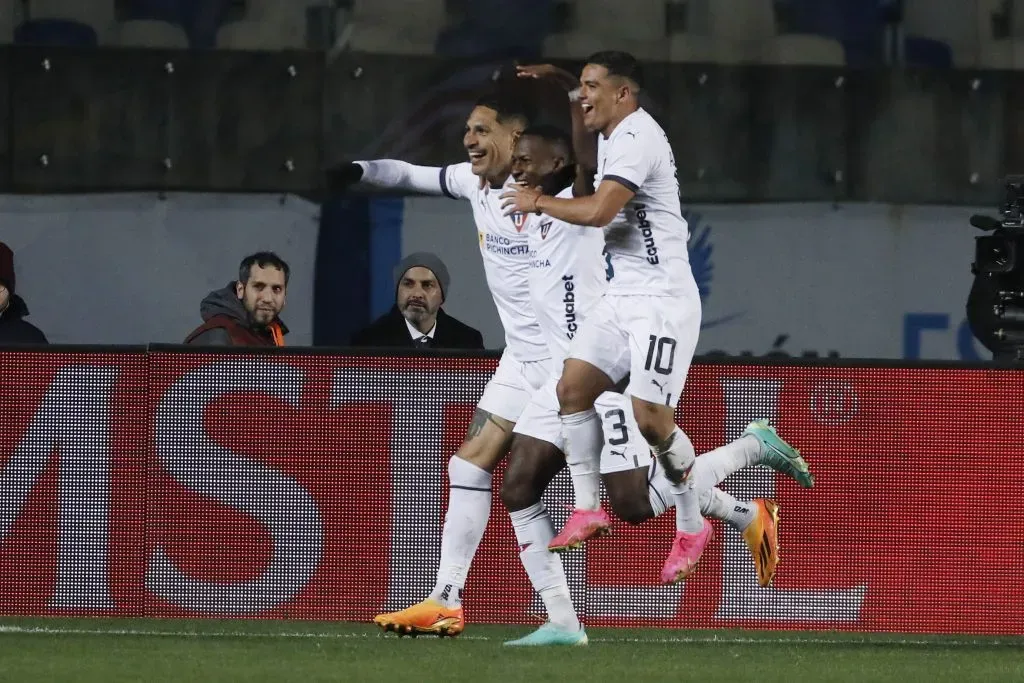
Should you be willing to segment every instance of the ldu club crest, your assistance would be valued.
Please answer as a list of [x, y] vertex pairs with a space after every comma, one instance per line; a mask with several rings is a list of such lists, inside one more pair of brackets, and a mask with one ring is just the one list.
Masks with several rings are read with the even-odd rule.
[[525, 223], [526, 217], [524, 213], [518, 211], [511, 214], [511, 218], [513, 223], [516, 228], [517, 232], [521, 231]]

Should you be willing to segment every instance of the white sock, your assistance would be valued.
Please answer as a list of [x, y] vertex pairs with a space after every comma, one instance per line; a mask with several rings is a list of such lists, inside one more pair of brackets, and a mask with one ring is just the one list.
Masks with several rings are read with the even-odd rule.
[[468, 571], [487, 524], [491, 507], [492, 491], [492, 474], [457, 456], [450, 458], [448, 470], [450, 485], [449, 501], [442, 534], [441, 554], [436, 586], [430, 597], [450, 608], [460, 605]]
[[653, 512], [653, 517], [658, 517], [668, 509], [676, 505], [671, 483], [664, 474], [664, 469], [660, 467], [657, 459], [652, 459], [649, 469], [648, 480], [649, 501]]
[[699, 490], [708, 489], [716, 485], [732, 474], [746, 467], [758, 464], [761, 450], [760, 441], [752, 435], [746, 435], [721, 447], [699, 456], [694, 467], [694, 474]]
[[740, 501], [726, 492], [716, 488], [700, 490], [700, 506], [702, 514], [707, 517], [724, 521], [740, 531], [745, 530], [754, 520], [756, 516], [755, 506], [746, 501]]
[[566, 442], [566, 459], [572, 480], [575, 496], [574, 508], [594, 511], [600, 508], [600, 456], [604, 438], [600, 420], [595, 410], [592, 408], [585, 411], [561, 416]]
[[548, 551], [548, 544], [555, 536], [553, 524], [543, 503], [539, 502], [525, 509], [509, 513], [520, 550], [520, 558], [533, 586], [543, 601], [550, 621], [555, 624], [574, 631], [579, 630], [580, 624], [573, 605], [565, 573], [559, 555]]
[[703, 527], [704, 521], [700, 511], [699, 497], [691, 471], [695, 461], [695, 451], [691, 441], [676, 425], [671, 435], [662, 443], [655, 446], [654, 451], [664, 470], [666, 476], [672, 483], [671, 489], [676, 503], [676, 513], [677, 531], [688, 533], [698, 533]]

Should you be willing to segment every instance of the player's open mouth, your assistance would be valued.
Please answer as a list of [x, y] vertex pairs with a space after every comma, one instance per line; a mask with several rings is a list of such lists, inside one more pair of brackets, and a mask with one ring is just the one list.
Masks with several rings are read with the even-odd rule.
[[486, 156], [486, 152], [482, 151], [469, 151], [468, 154], [471, 161], [478, 161], [482, 159]]
[[590, 113], [593, 109], [593, 105], [590, 105], [585, 103], [581, 105], [582, 111], [583, 109], [584, 114]]

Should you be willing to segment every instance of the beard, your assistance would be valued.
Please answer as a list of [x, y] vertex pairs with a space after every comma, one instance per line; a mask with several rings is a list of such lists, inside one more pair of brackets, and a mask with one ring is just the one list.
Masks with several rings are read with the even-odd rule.
[[419, 323], [430, 318], [436, 311], [431, 311], [427, 305], [422, 303], [408, 303], [408, 301], [402, 311], [403, 316], [411, 323]]
[[261, 309], [257, 309], [249, 313], [249, 319], [251, 326], [259, 328], [264, 328], [273, 323], [277, 316], [277, 312], [272, 310]]

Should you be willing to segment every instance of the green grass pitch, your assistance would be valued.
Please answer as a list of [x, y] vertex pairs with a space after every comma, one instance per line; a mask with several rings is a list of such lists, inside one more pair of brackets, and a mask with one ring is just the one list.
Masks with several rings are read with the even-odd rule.
[[1024, 637], [941, 637], [810, 632], [698, 631], [588, 628], [591, 644], [586, 648], [516, 649], [502, 647], [502, 641], [528, 633], [529, 628], [470, 625], [463, 635], [454, 639], [385, 637], [369, 624], [223, 620], [81, 619], [42, 619], [0, 618], [0, 682], [103, 683], [126, 681], [296, 682], [411, 683], [492, 681], [506, 683], [580, 682], [585, 683], [640, 683], [648, 681], [678, 681], [746, 683], [859, 682], [1024, 681]]

